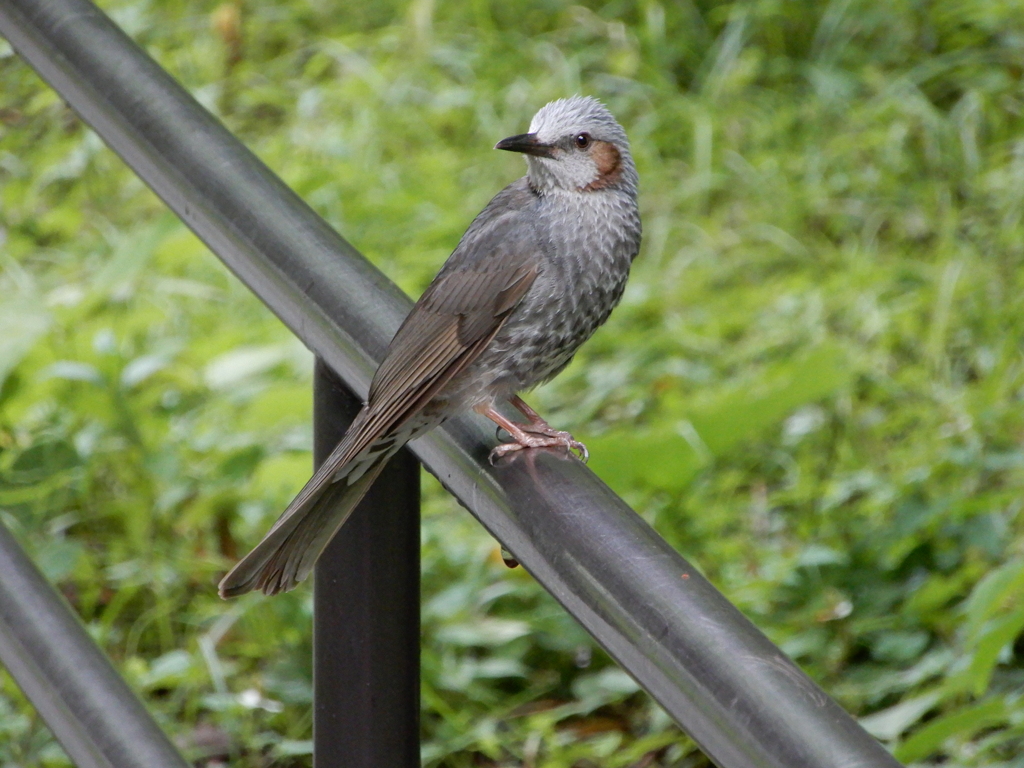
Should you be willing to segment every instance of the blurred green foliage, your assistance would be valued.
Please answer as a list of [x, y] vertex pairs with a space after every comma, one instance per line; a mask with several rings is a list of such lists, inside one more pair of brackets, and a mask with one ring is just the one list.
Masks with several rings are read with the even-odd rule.
[[[522, 171], [521, 159], [490, 151], [497, 138], [524, 130], [534, 110], [550, 99], [581, 91], [602, 97], [629, 130], [641, 174], [645, 245], [622, 306], [562, 377], [530, 398], [554, 423], [589, 441], [595, 469], [904, 762], [972, 766], [1019, 765], [1024, 753], [1024, 522], [1020, 497], [1024, 472], [1024, 269], [1024, 5], [1019, 0], [633, 1], [569, 5], [549, 0], [373, 3], [107, 0], [101, 5], [329, 221], [410, 293], [422, 290], [480, 207]], [[0, 512], [166, 727], [199, 764], [307, 766], [310, 734], [309, 591], [223, 603], [213, 592], [216, 578], [259, 537], [310, 472], [310, 356], [0, 41]], [[505, 570], [494, 542], [430, 480], [424, 518], [423, 758], [426, 766], [620, 767], [705, 765], [693, 746], [522, 570]], [[67, 760], [8, 677], [0, 680], [0, 763], [61, 767]]]

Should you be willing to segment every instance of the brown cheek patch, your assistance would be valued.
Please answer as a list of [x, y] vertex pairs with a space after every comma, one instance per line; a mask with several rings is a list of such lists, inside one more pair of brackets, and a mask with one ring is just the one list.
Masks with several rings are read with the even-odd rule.
[[621, 175], [621, 156], [617, 148], [612, 143], [598, 140], [594, 142], [590, 154], [597, 166], [598, 177], [583, 189], [587, 191], [592, 191], [602, 189], [616, 183]]

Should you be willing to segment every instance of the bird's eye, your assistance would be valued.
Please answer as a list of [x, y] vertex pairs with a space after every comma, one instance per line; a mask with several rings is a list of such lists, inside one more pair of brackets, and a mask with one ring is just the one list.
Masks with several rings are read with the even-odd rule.
[[579, 133], [575, 138], [575, 144], [580, 150], [585, 149], [589, 146], [591, 142], [591, 138], [589, 134], [585, 133]]

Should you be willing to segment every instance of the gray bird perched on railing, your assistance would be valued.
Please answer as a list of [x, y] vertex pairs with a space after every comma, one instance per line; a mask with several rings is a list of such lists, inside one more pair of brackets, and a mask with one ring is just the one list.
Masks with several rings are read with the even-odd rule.
[[[471, 224], [459, 244], [400, 327], [372, 381], [368, 400], [336, 448], [311, 478], [261, 542], [220, 581], [220, 595], [231, 598], [257, 588], [268, 595], [290, 589], [309, 574], [319, 556], [388, 461], [404, 444], [469, 408], [492, 419], [513, 438], [493, 449], [492, 459], [523, 448], [561, 446], [587, 455], [586, 448], [568, 433], [553, 429], [517, 396], [563, 371], [579, 348], [607, 318], [620, 299], [641, 240], [641, 225], [637, 205], [638, 179], [625, 131], [597, 99], [577, 96], [552, 102], [536, 112], [528, 133], [503, 139], [494, 148], [524, 153], [529, 173], [497, 194]], [[494, 408], [506, 399], [528, 419], [524, 425], [512, 422]]]

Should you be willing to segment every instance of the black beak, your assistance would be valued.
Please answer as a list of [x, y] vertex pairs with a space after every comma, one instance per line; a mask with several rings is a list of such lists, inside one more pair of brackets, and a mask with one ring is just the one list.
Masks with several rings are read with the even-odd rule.
[[553, 156], [553, 147], [540, 142], [535, 134], [527, 133], [506, 138], [500, 141], [495, 145], [495, 149], [518, 152], [536, 156], [549, 158]]

